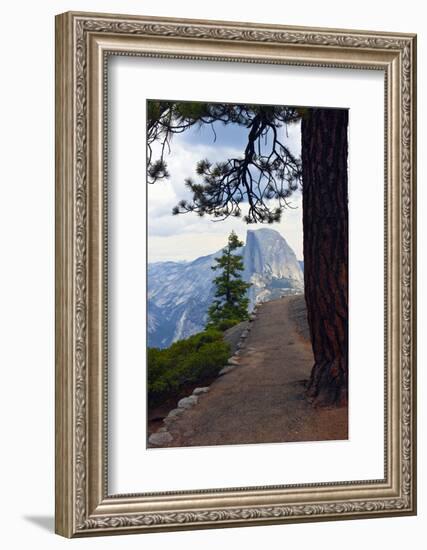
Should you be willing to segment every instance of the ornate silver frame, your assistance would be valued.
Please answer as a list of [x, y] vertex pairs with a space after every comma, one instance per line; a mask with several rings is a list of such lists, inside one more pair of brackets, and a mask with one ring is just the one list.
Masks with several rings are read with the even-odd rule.
[[[416, 248], [415, 187], [416, 37], [409, 34], [288, 27], [226, 22], [186, 20], [84, 13], [66, 13], [56, 17], [56, 392], [56, 532], [67, 537], [124, 533], [403, 515], [416, 514], [415, 325], [416, 292], [415, 253]], [[108, 495], [106, 479], [106, 437], [105, 260], [105, 99], [105, 59], [112, 54], [178, 58], [290, 64], [382, 70], [385, 74], [386, 252], [387, 295], [386, 300], [386, 439], [384, 479], [338, 483], [125, 495]]]

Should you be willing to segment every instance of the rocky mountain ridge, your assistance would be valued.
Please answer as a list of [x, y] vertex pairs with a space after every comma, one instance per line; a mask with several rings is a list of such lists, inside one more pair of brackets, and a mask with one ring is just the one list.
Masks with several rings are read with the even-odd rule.
[[[198, 258], [190, 262], [178, 262], [168, 261], [148, 264], [148, 347], [167, 347], [173, 342], [187, 337], [202, 330], [205, 325], [207, 311], [214, 297], [214, 290], [213, 280], [216, 274], [211, 268], [215, 258], [220, 256], [221, 250], [212, 254]], [[256, 303], [276, 299], [284, 295], [303, 293], [303, 272], [294, 252], [285, 239], [278, 231], [268, 228], [247, 231], [246, 243], [238, 253], [242, 255], [245, 268], [241, 277], [252, 285], [248, 291], [251, 310]]]

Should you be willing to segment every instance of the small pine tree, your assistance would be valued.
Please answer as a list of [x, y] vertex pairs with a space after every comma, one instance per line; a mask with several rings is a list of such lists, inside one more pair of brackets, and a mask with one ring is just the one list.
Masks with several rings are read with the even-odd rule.
[[241, 273], [244, 269], [243, 261], [243, 257], [237, 254], [233, 254], [234, 251], [244, 245], [233, 230], [229, 236], [227, 245], [223, 250], [221, 257], [215, 259], [216, 264], [210, 269], [217, 270], [221, 270], [221, 274], [214, 279], [214, 283], [216, 287], [215, 299], [208, 311], [208, 326], [213, 326], [221, 328], [225, 328], [248, 318], [248, 310], [249, 300], [246, 296], [246, 292], [251, 285], [245, 282], [241, 279]]

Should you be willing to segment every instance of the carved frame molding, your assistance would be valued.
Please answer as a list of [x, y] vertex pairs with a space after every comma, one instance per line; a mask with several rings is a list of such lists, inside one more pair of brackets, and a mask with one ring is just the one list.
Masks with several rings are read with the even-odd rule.
[[[184, 20], [68, 12], [56, 18], [56, 318], [56, 532], [67, 537], [135, 532], [261, 524], [414, 514], [416, 506], [415, 341], [415, 187], [416, 39], [415, 35], [260, 25], [241, 23]], [[386, 299], [386, 422], [385, 479], [356, 482], [131, 495], [108, 496], [106, 474], [106, 389], [105, 295], [104, 272], [106, 259], [104, 196], [106, 140], [105, 132], [106, 58], [110, 55], [136, 55], [237, 62], [296, 64], [306, 66], [366, 68], [385, 71], [386, 251], [387, 294]]]

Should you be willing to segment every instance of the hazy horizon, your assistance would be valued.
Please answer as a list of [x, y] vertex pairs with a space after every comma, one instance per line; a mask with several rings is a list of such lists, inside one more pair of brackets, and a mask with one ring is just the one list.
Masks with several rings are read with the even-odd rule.
[[[205, 254], [198, 255], [188, 259], [177, 260], [175, 259], [153, 260], [148, 260], [149, 264], [169, 262], [184, 263], [190, 263], [202, 257], [208, 256], [215, 253], [219, 251], [226, 246], [226, 240], [222, 246]], [[288, 241], [281, 231], [276, 228], [269, 226], [265, 225], [255, 229], [250, 227], [246, 230], [245, 239], [240, 234], [239, 237], [245, 246], [247, 239], [246, 239], [248, 231], [256, 231], [264, 229], [272, 230], [278, 232], [285, 240], [289, 246], [293, 249], [293, 248]], [[299, 262], [303, 261], [303, 257], [299, 258], [294, 249], [295, 253]]]

